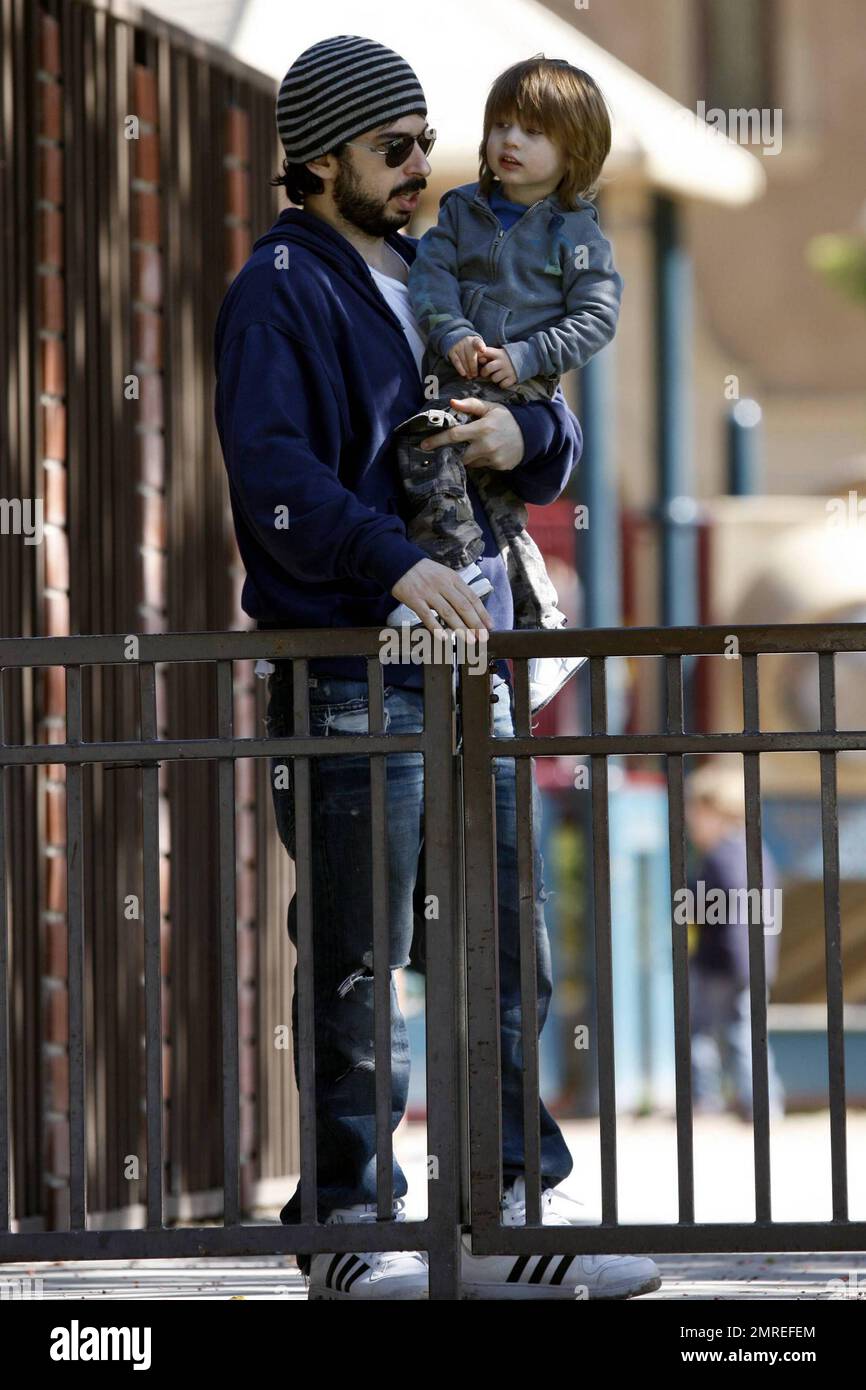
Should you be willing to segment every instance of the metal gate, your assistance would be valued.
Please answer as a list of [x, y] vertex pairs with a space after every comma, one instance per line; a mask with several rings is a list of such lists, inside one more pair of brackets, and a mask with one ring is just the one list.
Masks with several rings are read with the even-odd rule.
[[[515, 659], [515, 739], [491, 739], [489, 712], [476, 682], [464, 682], [464, 808], [472, 829], [466, 838], [466, 896], [471, 1206], [473, 1253], [547, 1254], [733, 1251], [837, 1251], [866, 1249], [866, 1222], [848, 1220], [846, 1117], [836, 754], [866, 748], [866, 731], [836, 729], [835, 653], [866, 651], [866, 625], [807, 625], [585, 631], [576, 644], [573, 634], [511, 633], [489, 639], [490, 657], [506, 655]], [[686, 886], [683, 757], [690, 754], [742, 754], [745, 786], [748, 889], [763, 888], [759, 755], [787, 751], [818, 751], [820, 759], [832, 1193], [832, 1221], [775, 1222], [771, 1213], [765, 964], [761, 921], [750, 923], [749, 942], [756, 1221], [696, 1223], [695, 1219], [693, 1144], [686, 925], [673, 918], [674, 893]], [[517, 759], [518, 823], [531, 825], [530, 758], [555, 754], [587, 755], [591, 764], [592, 840], [602, 1195], [602, 1223], [544, 1228], [540, 1223], [538, 1048], [532, 994], [524, 987], [523, 1029], [526, 1225], [500, 1225], [501, 1125], [496, 927], [495, 804], [491, 796], [491, 758], [512, 756]], [[665, 756], [668, 786], [679, 1220], [675, 1223], [621, 1224], [617, 1217], [617, 1156], [607, 758], [619, 754]], [[576, 652], [590, 657], [591, 732], [581, 736], [531, 736], [526, 657]], [[760, 732], [758, 654], [813, 653], [818, 655], [820, 728], [814, 732]], [[612, 657], [663, 657], [666, 668], [665, 733], [634, 735], [608, 733], [605, 659]], [[742, 733], [684, 733], [683, 658], [702, 654], [733, 657], [741, 666], [744, 726]], [[521, 974], [527, 985], [534, 975], [531, 905], [535, 893], [521, 890]], [[528, 852], [521, 863], [521, 884], [533, 873]]]
[[[460, 1229], [459, 1068], [458, 931], [429, 932], [427, 964], [428, 1143], [435, 1162], [426, 1222], [398, 1223], [391, 1219], [391, 1090], [386, 848], [386, 753], [420, 753], [425, 775], [425, 879], [440, 901], [440, 922], [454, 922], [459, 910], [452, 666], [431, 664], [426, 673], [423, 733], [387, 736], [383, 731], [383, 673], [377, 629], [313, 632], [137, 634], [0, 640], [0, 922], [0, 1222], [0, 1261], [249, 1255], [352, 1251], [362, 1237], [364, 1250], [427, 1249], [431, 1256], [431, 1297], [450, 1297], [457, 1277]], [[380, 1221], [375, 1224], [317, 1225], [312, 915], [309, 865], [310, 759], [369, 754], [375, 892], [373, 942], [376, 1062], [376, 1114]], [[235, 821], [235, 761], [276, 754], [294, 757], [297, 832], [298, 980], [302, 1217], [300, 1225], [245, 1224], [241, 1220]], [[159, 766], [213, 759], [218, 775], [219, 999], [222, 1094], [223, 1224], [168, 1228], [165, 1223], [165, 1164], [159, 856]], [[6, 793], [12, 769], [61, 764], [66, 768], [66, 837], [68, 980], [69, 1230], [12, 1229], [10, 1151], [12, 1101], [33, 1089], [33, 1074], [11, 1066], [15, 1029], [10, 1006], [8, 826], [26, 809]], [[141, 923], [143, 931], [145, 1132], [140, 1172], [147, 1220], [142, 1229], [88, 1229], [88, 1177], [100, 1158], [88, 1150], [87, 1099], [105, 1056], [85, 1053], [85, 1009], [96, 1007], [86, 988], [84, 874], [93, 870], [97, 850], [83, 835], [84, 779], [89, 769], [108, 766], [140, 769], [141, 865]], [[366, 656], [371, 696], [370, 733], [336, 739], [309, 736], [307, 659], [324, 656]], [[259, 657], [294, 658], [296, 680], [295, 734], [290, 738], [240, 738], [233, 731], [233, 662]], [[65, 667], [66, 740], [41, 745], [5, 742], [2, 674], [36, 667]], [[157, 666], [182, 662], [215, 664], [217, 725], [212, 737], [191, 739], [157, 737]], [[83, 699], [82, 671], [114, 665], [135, 669], [139, 701], [139, 736], [121, 741], [85, 741], [89, 712]]]
[[[65, 741], [40, 745], [6, 743], [0, 692], [0, 1080], [0, 1261], [247, 1255], [421, 1248], [430, 1254], [430, 1298], [457, 1298], [462, 1232], [470, 1231], [474, 1254], [743, 1250], [850, 1250], [866, 1248], [866, 1223], [848, 1220], [836, 758], [842, 750], [866, 750], [866, 732], [836, 728], [834, 654], [866, 650], [863, 625], [492, 633], [487, 655], [514, 661], [516, 705], [515, 738], [492, 738], [488, 681], [460, 681], [462, 738], [458, 746], [451, 663], [426, 665], [423, 732], [400, 735], [385, 733], [383, 667], [377, 630], [97, 636], [0, 640], [0, 676], [34, 667], [65, 667]], [[741, 753], [744, 765], [749, 887], [762, 887], [759, 754], [788, 750], [820, 753], [833, 1215], [828, 1222], [773, 1222], [771, 1212], [764, 955], [760, 928], [750, 932], [756, 1222], [695, 1223], [685, 926], [671, 922], [676, 1046], [679, 1221], [671, 1224], [625, 1225], [617, 1221], [617, 1194], [607, 761], [614, 754], [665, 756], [668, 764], [671, 895], [685, 885], [683, 757], [695, 753]], [[519, 825], [531, 825], [531, 758], [564, 753], [589, 756], [591, 764], [595, 949], [597, 966], [602, 1206], [601, 1224], [546, 1228], [540, 1222], [538, 1039], [531, 918], [533, 859], [529, 833], [519, 843], [527, 1219], [525, 1226], [501, 1226], [501, 1107], [493, 758], [515, 757]], [[373, 947], [379, 1221], [324, 1226], [316, 1221], [315, 1053], [310, 855], [310, 760], [361, 753], [370, 758], [370, 805], [374, 876]], [[241, 1211], [235, 850], [235, 762], [277, 754], [294, 758], [297, 856], [302, 1225], [244, 1224]], [[161, 1063], [162, 975], [159, 903], [159, 765], [211, 759], [217, 766], [220, 996], [224, 1213], [222, 1225], [166, 1227], [164, 1206], [164, 1112]], [[10, 769], [50, 764], [65, 765], [69, 1043], [69, 1230], [13, 1230], [9, 1157], [14, 1097], [28, 1084], [12, 1067], [15, 1016], [9, 985], [8, 826], [22, 809], [9, 794]], [[101, 1059], [85, 1047], [86, 971], [83, 877], [95, 851], [83, 837], [83, 792], [88, 769], [111, 764], [140, 771], [145, 1126], [143, 1176], [147, 1220], [140, 1229], [88, 1230], [87, 1088]], [[386, 819], [388, 753], [420, 753], [425, 768], [424, 885], [439, 898], [439, 920], [426, 939], [428, 1218], [421, 1222], [395, 1222], [392, 1213]], [[532, 736], [526, 658], [571, 651], [590, 656], [591, 730], [579, 736]], [[233, 728], [233, 662], [257, 657], [292, 659], [295, 673], [295, 733], [288, 738], [239, 738]], [[310, 735], [306, 663], [321, 655], [365, 657], [370, 691], [369, 732], [325, 740]], [[820, 684], [820, 729], [804, 733], [760, 732], [757, 654], [816, 652]], [[727, 654], [733, 637], [741, 666], [745, 719], [742, 733], [684, 733], [682, 661], [689, 654]], [[663, 657], [667, 669], [665, 733], [624, 736], [607, 732], [606, 659], [612, 656]], [[214, 663], [218, 717], [213, 736], [193, 739], [157, 737], [157, 665], [189, 661]], [[134, 668], [140, 704], [137, 738], [87, 742], [82, 671], [110, 665]]]

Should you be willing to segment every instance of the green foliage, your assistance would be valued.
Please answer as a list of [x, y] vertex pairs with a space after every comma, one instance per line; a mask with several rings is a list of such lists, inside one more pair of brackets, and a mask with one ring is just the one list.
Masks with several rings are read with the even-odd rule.
[[866, 301], [866, 235], [829, 233], [813, 237], [807, 245], [806, 262], [831, 285], [847, 297], [862, 303]]

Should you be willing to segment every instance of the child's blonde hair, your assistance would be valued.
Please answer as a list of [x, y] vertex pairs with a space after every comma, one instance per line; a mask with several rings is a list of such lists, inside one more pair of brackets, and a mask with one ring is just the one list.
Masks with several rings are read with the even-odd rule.
[[479, 190], [489, 198], [495, 179], [486, 161], [487, 142], [494, 122], [515, 116], [521, 125], [534, 124], [558, 146], [566, 163], [566, 171], [556, 190], [558, 198], [567, 209], [574, 210], [577, 198], [591, 199], [597, 192], [602, 168], [611, 148], [611, 129], [609, 113], [601, 90], [590, 75], [561, 59], [549, 59], [540, 54], [511, 66], [493, 82], [485, 107], [483, 136], [479, 151]]
[[714, 758], [703, 764], [688, 776], [685, 783], [686, 799], [696, 802], [701, 802], [712, 807], [716, 811], [736, 822], [745, 821], [745, 800], [743, 775], [728, 763], [720, 765], [720, 761]]

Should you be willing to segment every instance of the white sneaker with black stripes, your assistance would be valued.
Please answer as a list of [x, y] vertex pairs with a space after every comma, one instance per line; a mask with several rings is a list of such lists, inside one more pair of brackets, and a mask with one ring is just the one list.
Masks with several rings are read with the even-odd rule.
[[[464, 1234], [461, 1279], [463, 1300], [553, 1299], [577, 1301], [605, 1299], [625, 1299], [654, 1291], [662, 1285], [659, 1270], [652, 1260], [644, 1257], [596, 1255], [498, 1255], [474, 1256], [469, 1247], [469, 1237]], [[587, 1223], [586, 1218], [569, 1214], [565, 1204], [582, 1205], [565, 1194], [549, 1188], [542, 1192], [542, 1224], [563, 1226]], [[526, 1224], [524, 1178], [518, 1177], [506, 1191], [502, 1203], [502, 1224], [506, 1226]]]
[[588, 661], [588, 657], [573, 656], [530, 658], [528, 662], [531, 713], [535, 714], [544, 709], [555, 697], [574, 673]]
[[[353, 1301], [374, 1300], [428, 1300], [428, 1268], [426, 1252], [379, 1251], [362, 1253], [316, 1254], [312, 1256], [307, 1282], [309, 1300]], [[324, 1224], [339, 1222], [368, 1222], [377, 1220], [377, 1205], [372, 1203], [332, 1210]], [[405, 1220], [403, 1197], [394, 1201], [394, 1220]]]

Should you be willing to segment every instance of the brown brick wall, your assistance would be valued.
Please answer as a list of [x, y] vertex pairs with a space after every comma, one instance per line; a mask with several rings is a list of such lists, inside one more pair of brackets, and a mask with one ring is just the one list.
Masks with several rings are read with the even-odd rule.
[[[16, 618], [8, 591], [4, 609], [6, 631], [58, 636], [74, 632], [154, 633], [208, 625], [214, 631], [251, 626], [238, 601], [243, 578], [212, 415], [212, 332], [219, 299], [273, 213], [274, 196], [261, 175], [271, 165], [272, 96], [266, 85], [230, 77], [166, 39], [135, 31], [85, 0], [35, 0], [21, 21], [22, 51], [29, 54], [33, 120], [15, 158], [28, 170], [26, 213], [33, 220], [19, 302], [27, 306], [33, 378], [18, 443], [32, 450], [32, 475], [21, 469], [19, 491], [43, 497], [44, 545], [24, 558], [33, 568], [34, 612]], [[88, 1210], [115, 1209], [146, 1198], [143, 1098], [143, 935], [121, 916], [124, 895], [141, 892], [138, 772], [87, 768], [84, 775]], [[218, 1188], [220, 1171], [218, 1030], [215, 823], [204, 767], [193, 789], [180, 793], [165, 762], [159, 769], [164, 1119], [168, 1194]], [[38, 1026], [13, 1044], [35, 1095], [39, 1123], [26, 1136], [16, 1112], [16, 1215], [63, 1228], [69, 1213], [69, 1037], [66, 772], [57, 762], [32, 771], [32, 842], [20, 841], [36, 886], [15, 879], [14, 948], [25, 942], [35, 967], [21, 985], [30, 991]], [[262, 1170], [260, 937], [275, 904], [262, 893], [262, 768], [246, 760], [236, 770], [242, 1199], [249, 1200]], [[134, 738], [138, 732], [137, 672], [108, 668], [81, 673], [86, 738]], [[183, 721], [214, 714], [205, 684], [187, 684], [156, 669], [157, 734], [194, 733]], [[59, 668], [35, 670], [29, 698], [37, 743], [63, 742], [66, 734], [66, 672]], [[221, 208], [217, 181], [194, 167], [195, 197], [180, 188], [184, 133], [195, 165], [200, 91], [225, 110], [207, 147], [223, 170]], [[235, 733], [258, 733], [264, 692], [248, 661], [235, 664]], [[141, 1158], [141, 1182], [121, 1181], [122, 1157], [132, 1151]], [[7, 324], [2, 348], [23, 374], [18, 342]], [[139, 117], [139, 139], [124, 141], [120, 110]], [[284, 1138], [277, 1139], [266, 1166], [284, 1172]], [[124, 380], [138, 378], [138, 399], [124, 398]], [[207, 887], [199, 915], [190, 884]], [[190, 574], [214, 579], [184, 590]], [[0, 169], [5, 189], [22, 183]], [[284, 934], [285, 901], [276, 915]]]

